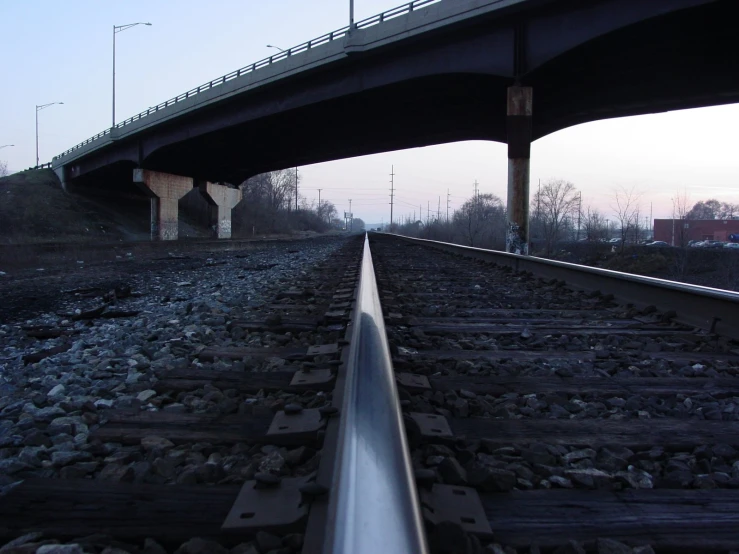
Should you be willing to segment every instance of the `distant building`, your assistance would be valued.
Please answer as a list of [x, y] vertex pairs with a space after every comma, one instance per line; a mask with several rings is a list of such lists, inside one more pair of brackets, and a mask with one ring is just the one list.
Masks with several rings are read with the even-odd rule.
[[684, 246], [691, 240], [702, 241], [700, 240], [737, 241], [732, 235], [739, 237], [739, 219], [696, 220], [674, 219], [654, 219], [654, 240], [664, 241], [671, 245]]

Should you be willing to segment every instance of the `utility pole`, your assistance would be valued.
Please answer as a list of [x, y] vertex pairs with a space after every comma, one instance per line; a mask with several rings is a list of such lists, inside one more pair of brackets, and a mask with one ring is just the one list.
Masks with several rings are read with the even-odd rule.
[[449, 222], [449, 217], [450, 197], [450, 193], [448, 188], [447, 197], [446, 217], [447, 225]]
[[438, 198], [437, 215], [437, 222], [441, 221], [440, 220], [440, 195]]
[[577, 231], [576, 238], [579, 242], [579, 235], [581, 223], [581, 203], [582, 205], [581, 190], [579, 193], [579, 199], [578, 216]]
[[296, 185], [295, 188], [295, 210], [297, 213], [298, 209], [298, 168], [296, 165], [295, 172]]
[[391, 165], [391, 172], [390, 177], [391, 175], [390, 204], [391, 209], [390, 214], [390, 232], [392, 232], [393, 226], [393, 218], [394, 196], [394, 167], [395, 166]]
[[654, 240], [654, 230], [653, 209], [653, 204], [654, 203], [650, 202], [650, 220], [649, 220], [651, 231], [651, 239]]
[[539, 178], [538, 182], [538, 186], [537, 203], [537, 219], [539, 218], [540, 214], [540, 201], [541, 185], [541, 181]]
[[318, 191], [318, 210], [319, 216], [320, 218], [321, 210], [321, 193], [322, 189], [319, 188]]
[[429, 225], [430, 213], [430, 201], [427, 201], [427, 226]]
[[478, 182], [476, 179], [474, 182], [474, 200], [476, 204], [478, 200]]
[[351, 208], [352, 203], [352, 199], [349, 199], [349, 204], [350, 208], [349, 213], [349, 219], [350, 233], [353, 229], [353, 219], [352, 206]]

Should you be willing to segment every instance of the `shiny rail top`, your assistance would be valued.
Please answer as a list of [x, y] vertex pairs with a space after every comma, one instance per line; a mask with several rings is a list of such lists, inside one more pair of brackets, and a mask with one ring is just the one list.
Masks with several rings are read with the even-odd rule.
[[425, 554], [427, 549], [401, 413], [368, 239], [365, 237], [361, 276], [355, 311], [339, 437], [337, 467], [331, 489], [329, 527], [324, 554]]

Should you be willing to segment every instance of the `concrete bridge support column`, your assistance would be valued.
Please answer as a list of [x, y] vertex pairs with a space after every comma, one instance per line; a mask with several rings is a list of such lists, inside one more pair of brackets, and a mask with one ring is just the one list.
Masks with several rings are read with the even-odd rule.
[[227, 238], [231, 238], [232, 232], [232, 209], [242, 200], [242, 190], [212, 183], [206, 182], [199, 185], [200, 191], [213, 208], [213, 216], [216, 235], [218, 239]]
[[513, 86], [508, 88], [507, 101], [508, 180], [507, 210], [508, 224], [506, 238], [506, 251], [519, 254], [528, 255], [529, 245], [529, 199], [530, 177], [530, 147], [532, 135], [532, 87]]
[[145, 190], [150, 197], [151, 203], [151, 240], [176, 240], [178, 236], [178, 201], [193, 188], [193, 179], [186, 177], [140, 169], [134, 169], [133, 177], [135, 183]]

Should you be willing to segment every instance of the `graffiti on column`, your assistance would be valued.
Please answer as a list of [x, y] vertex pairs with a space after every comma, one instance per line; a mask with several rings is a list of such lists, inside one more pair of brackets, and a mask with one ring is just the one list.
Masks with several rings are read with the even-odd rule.
[[230, 219], [221, 219], [219, 222], [218, 234], [218, 238], [230, 238], [232, 230], [232, 223]]
[[528, 245], [524, 237], [522, 237], [522, 228], [517, 224], [510, 221], [508, 228], [506, 239], [506, 250], [511, 253], [526, 255], [528, 255]]
[[178, 225], [177, 221], [173, 222], [161, 222], [161, 240], [178, 240]]

